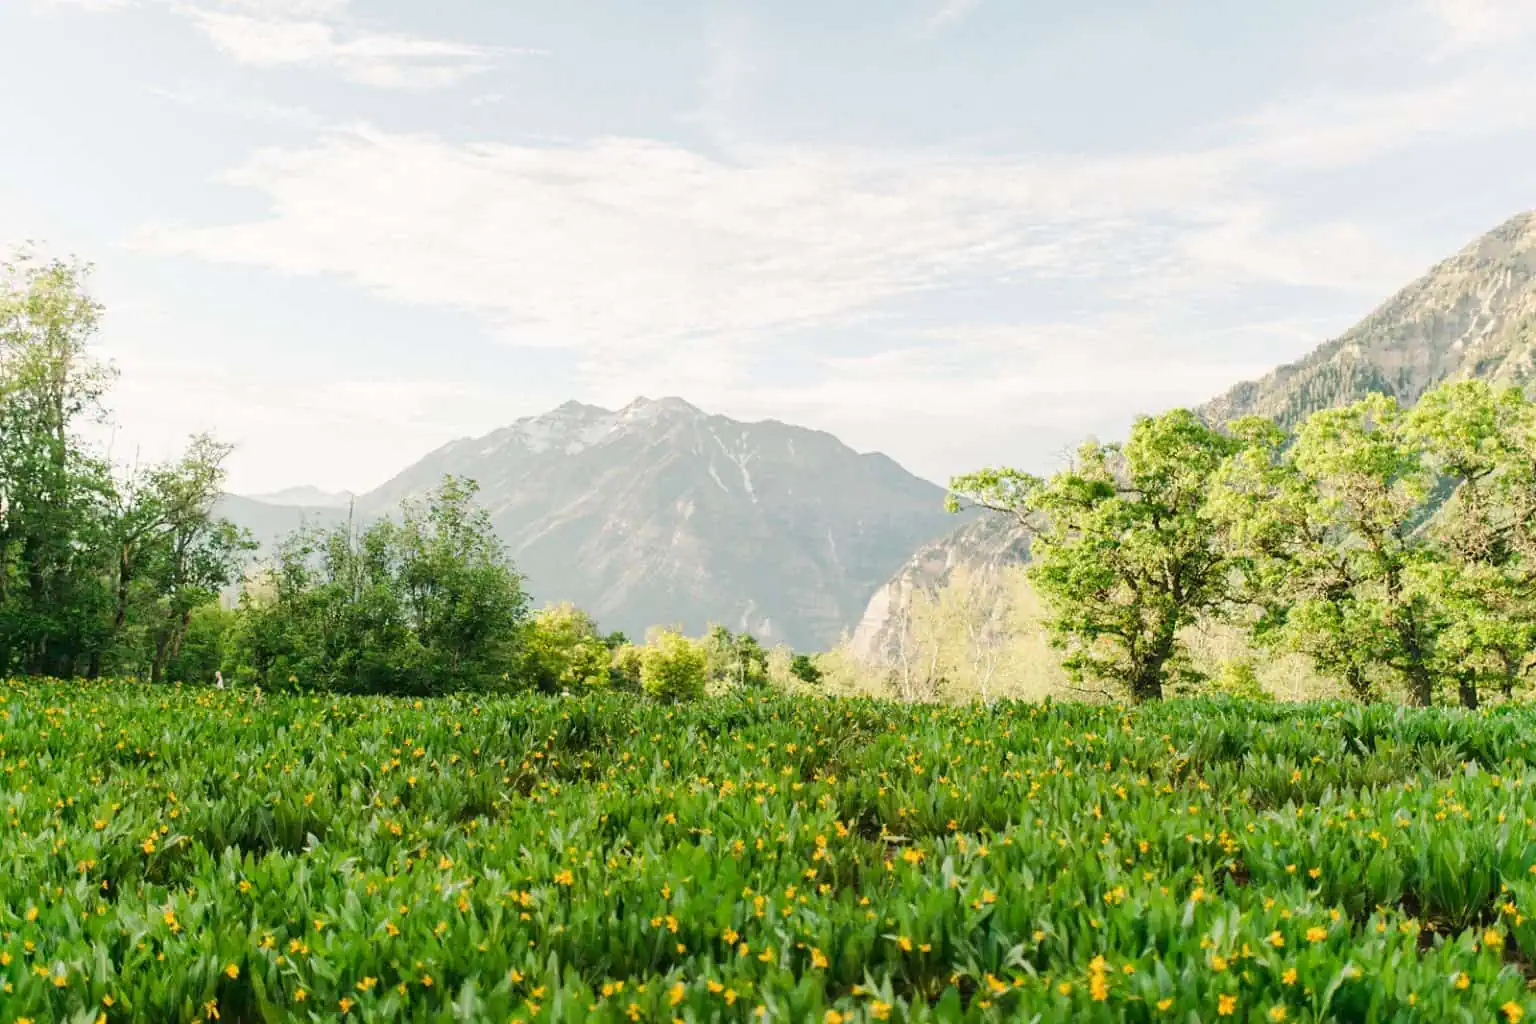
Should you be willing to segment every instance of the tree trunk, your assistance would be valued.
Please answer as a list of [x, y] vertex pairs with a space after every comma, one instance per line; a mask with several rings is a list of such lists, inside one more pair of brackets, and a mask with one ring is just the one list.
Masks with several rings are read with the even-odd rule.
[[1154, 646], [1130, 679], [1131, 696], [1136, 703], [1161, 700], [1163, 696], [1163, 668], [1173, 656], [1176, 631], [1170, 622], [1159, 627]]
[[164, 631], [157, 636], [155, 653], [151, 664], [151, 683], [157, 683], [163, 681], [164, 671], [169, 658], [172, 635], [170, 631]]
[[1500, 688], [1505, 702], [1513, 699], [1514, 690], [1519, 676], [1519, 659], [1513, 659], [1506, 655], [1503, 659], [1504, 665], [1504, 673], [1500, 683]]
[[1134, 702], [1141, 703], [1152, 701], [1160, 701], [1163, 696], [1162, 678], [1160, 665], [1143, 667], [1131, 680], [1131, 694]]
[[1409, 703], [1414, 706], [1427, 707], [1433, 703], [1434, 683], [1433, 678], [1425, 666], [1421, 664], [1414, 664], [1408, 669], [1409, 687]]
[[183, 611], [174, 632], [169, 656], [173, 658], [179, 655], [183, 641], [188, 630], [192, 614], [191, 609]]
[[1474, 678], [1468, 676], [1464, 676], [1458, 679], [1458, 690], [1462, 706], [1469, 710], [1476, 710], [1479, 705], [1479, 696], [1476, 682]]
[[[126, 620], [126, 610], [129, 596], [132, 573], [128, 549], [125, 545], [119, 552], [119, 564], [114, 613], [111, 632], [108, 637], [115, 641]], [[88, 674], [89, 678], [99, 678], [102, 659], [102, 651], [98, 649], [92, 652]]]

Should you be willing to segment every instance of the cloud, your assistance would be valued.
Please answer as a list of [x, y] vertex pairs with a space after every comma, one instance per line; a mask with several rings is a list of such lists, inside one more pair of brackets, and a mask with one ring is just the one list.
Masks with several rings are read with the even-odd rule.
[[1536, 33], [1536, 5], [1529, 0], [1425, 0], [1425, 10], [1443, 34], [1442, 53], [1508, 46]]
[[449, 87], [468, 77], [489, 70], [503, 50], [395, 34], [373, 34], [349, 32], [322, 21], [288, 17], [264, 16], [194, 8], [185, 13], [218, 49], [239, 62], [258, 67], [303, 66], [333, 69], [351, 81], [383, 88], [422, 89]]
[[331, 135], [313, 148], [265, 150], [228, 180], [265, 196], [272, 212], [262, 220], [211, 228], [163, 228], [145, 233], [142, 244], [167, 251], [303, 274], [341, 276], [398, 301], [471, 310], [489, 318], [514, 342], [581, 346], [607, 357], [660, 352], [685, 342], [695, 346], [865, 320], [886, 300], [936, 291], [962, 280], [1118, 274], [1130, 280], [1157, 269], [1160, 258], [1183, 258], [1163, 237], [1173, 222], [1199, 222], [1214, 183], [1196, 161], [1158, 158], [1068, 163], [762, 150], [732, 162], [646, 139], [607, 138], [576, 146], [457, 145], [431, 136], [391, 134], [367, 127]]
[[[609, 137], [563, 145], [466, 144], [360, 126], [303, 147], [263, 150], [227, 180], [266, 199], [267, 216], [225, 226], [163, 226], [144, 232], [139, 242], [155, 249], [294, 273], [341, 277], [392, 300], [478, 312], [515, 343], [582, 347], [597, 365], [655, 360], [686, 342], [696, 350], [737, 348], [772, 335], [876, 321], [893, 301], [986, 284], [1021, 288], [1060, 280], [1092, 281], [1123, 299], [1179, 295], [1246, 282], [1380, 292], [1416, 266], [1357, 224], [1335, 220], [1288, 226], [1275, 209], [1268, 186], [1404, 152], [1415, 145], [1506, 131], [1536, 121], [1536, 71], [1512, 74], [1479, 71], [1473, 78], [1376, 97], [1300, 97], [1228, 126], [1231, 142], [1191, 151], [1086, 157], [1042, 154], [990, 158], [953, 152], [831, 151], [789, 146], [738, 146], [727, 159], [648, 139]], [[307, 52], [298, 39], [274, 48], [274, 59]]]
[[982, 0], [942, 0], [924, 24], [924, 32], [935, 33], [959, 23], [981, 6]]
[[499, 60], [510, 55], [546, 55], [546, 51], [527, 48], [491, 47], [360, 28], [349, 15], [350, 0], [47, 0], [50, 4], [104, 11], [145, 8], [169, 10], [191, 22], [218, 50], [240, 63], [260, 68], [305, 67], [332, 71], [351, 81], [380, 88], [418, 90], [445, 88], [494, 68]]
[[[1086, 430], [1102, 423], [1105, 412], [1199, 401], [1267, 368], [1273, 352], [1297, 353], [1342, 324], [1322, 319], [1276, 323], [1268, 311], [1231, 312], [1253, 289], [1288, 302], [1291, 288], [1328, 291], [1355, 315], [1429, 262], [1397, 235], [1315, 204], [1335, 175], [1417, 159], [1425, 150], [1527, 130], [1536, 122], [1536, 68], [1488, 60], [1382, 93], [1300, 92], [1207, 130], [1201, 146], [1103, 155], [827, 148], [746, 142], [738, 122], [751, 65], [744, 34], [723, 23], [705, 81], [703, 119], [724, 152], [626, 136], [532, 143], [466, 142], [359, 125], [328, 129], [308, 144], [261, 150], [226, 178], [264, 206], [264, 212], [221, 224], [146, 227], [136, 244], [155, 251], [344, 281], [395, 302], [470, 311], [512, 344], [568, 347], [593, 400], [621, 404], [637, 393], [707, 395], [722, 412], [767, 414], [830, 426], [927, 418]], [[265, 66], [328, 66], [358, 80], [403, 85], [401, 68], [448, 66], [450, 76], [492, 57], [473, 47], [343, 31], [340, 14], [244, 9], [203, 12], [228, 27], [224, 43], [239, 60]], [[1017, 322], [974, 323], [961, 308], [968, 295], [1005, 296]], [[899, 346], [872, 356], [853, 354], [853, 336]], [[1209, 311], [1226, 301], [1223, 323], [1240, 322], [1235, 332], [1215, 332]], [[761, 370], [795, 367], [789, 384]], [[247, 33], [249, 20], [275, 29]]]

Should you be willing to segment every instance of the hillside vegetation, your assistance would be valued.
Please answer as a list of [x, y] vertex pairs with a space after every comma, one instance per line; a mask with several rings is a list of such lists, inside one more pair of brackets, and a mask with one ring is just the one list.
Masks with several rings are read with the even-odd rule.
[[415, 699], [274, 695], [112, 683], [10, 683], [0, 693], [0, 763], [9, 793], [0, 829], [0, 1014], [7, 1020], [277, 1021], [294, 1019], [451, 1021], [960, 1020], [1517, 1021], [1536, 1008], [1524, 976], [1536, 933], [1536, 712], [1515, 706], [1480, 712], [1205, 701], [1124, 707], [1005, 703], [956, 707], [738, 696], [673, 708], [621, 696]]

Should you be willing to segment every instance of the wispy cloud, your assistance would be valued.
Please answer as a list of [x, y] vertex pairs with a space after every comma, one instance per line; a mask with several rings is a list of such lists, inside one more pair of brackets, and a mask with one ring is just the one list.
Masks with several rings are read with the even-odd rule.
[[456, 145], [440, 139], [361, 129], [331, 136], [313, 148], [265, 151], [229, 179], [266, 196], [273, 212], [266, 219], [224, 227], [156, 230], [143, 239], [157, 248], [302, 273], [339, 275], [399, 301], [464, 308], [488, 315], [512, 340], [551, 340], [615, 354], [649, 352], [684, 342], [740, 344], [755, 335], [859, 320], [885, 299], [941, 288], [965, 276], [1080, 274], [1114, 268], [1134, 277], [1138, 242], [1155, 243], [1161, 228], [1141, 218], [1198, 216], [1212, 182], [1193, 165], [1153, 158], [1066, 164], [758, 150], [750, 160], [729, 162], [648, 140], [611, 138], [577, 146]]
[[380, 88], [422, 90], [448, 87], [492, 69], [506, 56], [546, 55], [546, 51], [530, 48], [494, 47], [395, 32], [382, 32], [361, 26], [349, 15], [350, 0], [46, 0], [53, 5], [114, 12], [131, 8], [161, 8], [188, 19], [218, 50], [241, 64], [262, 68], [301, 67], [331, 71], [350, 81]]
[[1444, 34], [1442, 53], [1511, 45], [1536, 33], [1536, 4], [1528, 0], [1423, 0], [1426, 11]]
[[1264, 182], [1384, 157], [1429, 139], [1465, 137], [1536, 123], [1536, 72], [1383, 97], [1327, 103], [1321, 96], [1269, 109], [1233, 126], [1234, 141], [1200, 150], [1094, 157], [1036, 155], [993, 159], [952, 153], [856, 152], [754, 146], [726, 159], [643, 138], [605, 138], [577, 145], [462, 144], [362, 127], [305, 147], [264, 151], [228, 179], [267, 198], [267, 217], [220, 227], [163, 227], [144, 233], [142, 244], [214, 260], [343, 277], [398, 301], [467, 309], [488, 317], [513, 341], [567, 345], [638, 361], [682, 343], [736, 347], [774, 333], [866, 321], [892, 299], [942, 290], [959, 282], [1026, 283], [1073, 277], [1144, 295], [1246, 281], [1379, 292], [1414, 266], [1356, 224], [1335, 221], [1289, 226], [1276, 218]]
[[510, 51], [404, 35], [356, 32], [321, 21], [283, 17], [261, 16], [189, 7], [185, 12], [216, 47], [240, 63], [261, 67], [302, 66], [334, 70], [347, 79], [363, 84], [385, 88], [423, 89], [450, 86], [493, 67], [496, 59]]
[[940, 0], [935, 9], [924, 23], [924, 31], [928, 33], [936, 33], [959, 23], [980, 7], [983, 0]]

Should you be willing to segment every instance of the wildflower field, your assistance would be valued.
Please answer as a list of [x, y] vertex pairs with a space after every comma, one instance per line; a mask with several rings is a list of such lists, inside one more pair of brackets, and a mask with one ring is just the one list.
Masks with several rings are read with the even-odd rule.
[[0, 690], [0, 1021], [647, 1020], [1436, 1021], [1516, 1021], [1535, 1011], [1525, 950], [1536, 951], [1536, 712], [1512, 705], [1476, 713], [1335, 704], [1275, 705], [1206, 701], [1136, 707], [1007, 704], [963, 708], [775, 697], [661, 706], [623, 697], [400, 700], [271, 695], [130, 685], [14, 682]]

